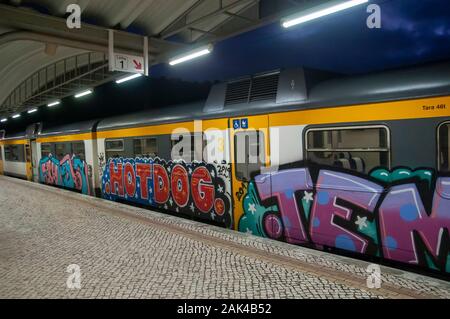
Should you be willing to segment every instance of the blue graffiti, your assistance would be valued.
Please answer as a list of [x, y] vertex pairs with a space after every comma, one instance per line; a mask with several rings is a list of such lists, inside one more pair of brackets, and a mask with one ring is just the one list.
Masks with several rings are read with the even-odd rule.
[[54, 157], [50, 153], [50, 155], [41, 159], [39, 166], [39, 181], [45, 184], [58, 186], [79, 191], [84, 194], [88, 195], [92, 195], [90, 183], [88, 164], [83, 160], [75, 156], [66, 155], [61, 161]]

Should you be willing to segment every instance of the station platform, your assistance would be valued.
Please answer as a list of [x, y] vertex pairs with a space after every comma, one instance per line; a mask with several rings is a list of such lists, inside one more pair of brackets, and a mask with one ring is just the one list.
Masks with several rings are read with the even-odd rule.
[[[450, 283], [442, 280], [381, 266], [382, 284], [380, 289], [370, 289], [367, 285], [367, 262], [291, 245], [155, 212], [77, 194], [72, 192], [11, 178], [0, 176], [0, 298], [168, 298], [183, 299], [212, 298], [219, 299], [235, 298], [266, 299], [289, 298], [450, 298]], [[68, 265], [79, 265], [81, 289], [68, 289], [67, 282], [70, 275], [67, 271]]]

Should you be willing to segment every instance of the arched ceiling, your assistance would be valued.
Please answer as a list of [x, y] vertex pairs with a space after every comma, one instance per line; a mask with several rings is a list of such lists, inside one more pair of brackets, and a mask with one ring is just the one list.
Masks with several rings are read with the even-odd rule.
[[[29, 78], [40, 72], [46, 67], [68, 58], [91, 52], [101, 52], [107, 59], [108, 29], [115, 29], [116, 49], [123, 52], [141, 54], [144, 35], [149, 37], [150, 64], [165, 62], [168, 58], [193, 46], [215, 42], [277, 20], [289, 13], [326, 1], [326, 0], [143, 0], [33, 0], [26, 1], [16, 0], [0, 0], [0, 84], [0, 118], [8, 117], [15, 113], [22, 112], [38, 103], [43, 103], [45, 99], [51, 99], [53, 92], [47, 92], [43, 99], [35, 99], [36, 95], [41, 94], [43, 86], [47, 87], [49, 83], [42, 83], [43, 77], [39, 78], [40, 84], [34, 86]], [[81, 29], [68, 29], [65, 21], [67, 5], [77, 3], [81, 7], [83, 23]], [[94, 76], [92, 87], [114, 79], [121, 74], [110, 73], [99, 79]], [[70, 88], [55, 94], [56, 99], [72, 93]], [[29, 97], [17, 88], [29, 85], [31, 93]], [[96, 61], [86, 61], [79, 64], [80, 68], [88, 64]], [[74, 71], [68, 69], [63, 72]]]

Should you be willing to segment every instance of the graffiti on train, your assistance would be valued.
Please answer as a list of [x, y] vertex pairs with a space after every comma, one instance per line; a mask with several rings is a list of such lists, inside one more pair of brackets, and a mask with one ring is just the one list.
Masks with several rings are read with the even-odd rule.
[[84, 194], [88, 195], [92, 195], [90, 183], [90, 171], [89, 166], [85, 161], [74, 155], [70, 155], [68, 154], [61, 160], [50, 155], [41, 159], [39, 165], [39, 181], [45, 184], [58, 186], [79, 191]]
[[222, 167], [229, 166], [225, 164], [187, 163], [180, 161], [171, 161], [167, 162], [158, 158], [153, 159], [149, 158], [121, 159], [110, 159], [105, 167], [102, 178], [102, 191], [104, 198], [115, 201], [122, 200], [155, 207], [176, 213], [185, 214], [199, 218], [213, 221], [231, 227], [232, 223], [231, 208], [231, 198], [229, 190], [229, 182], [220, 172]]
[[391, 171], [382, 168], [373, 170], [369, 176], [331, 168], [302, 166], [304, 168], [291, 168], [257, 176], [248, 186], [248, 190], [243, 200], [244, 213], [238, 224], [240, 231], [287, 242], [294, 244], [309, 244], [318, 248], [331, 247], [358, 253], [371, 255], [449, 273], [450, 269], [450, 177], [438, 176], [433, 169], [420, 169], [413, 171], [406, 168], [398, 168]]

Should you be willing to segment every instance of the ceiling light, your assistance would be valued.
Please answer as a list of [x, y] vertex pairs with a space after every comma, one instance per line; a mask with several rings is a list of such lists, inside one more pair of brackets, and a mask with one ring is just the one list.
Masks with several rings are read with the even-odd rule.
[[135, 79], [141, 77], [142, 75], [141, 73], [137, 73], [132, 75], [131, 75], [117, 80], [116, 83], [119, 84]]
[[39, 110], [36, 108], [30, 110], [29, 109], [27, 113], [30, 114], [37, 112]]
[[50, 103], [46, 106], [50, 107], [53, 107], [60, 104], [62, 102], [58, 101], [55, 101]]
[[13, 115], [12, 118], [15, 119], [19, 118], [22, 116], [19, 114], [15, 114], [17, 115]]
[[283, 19], [282, 23], [283, 27], [287, 28], [319, 18], [328, 15], [351, 8], [352, 7], [368, 2], [370, 0], [351, 0], [349, 1], [332, 1], [331, 3], [327, 3], [321, 6], [315, 7], [300, 14], [294, 15], [285, 19]]
[[176, 57], [170, 61], [169, 60], [169, 64], [173, 66], [182, 63], [208, 54], [211, 53], [213, 48], [211, 44], [206, 47], [200, 48], [180, 56]]
[[7, 118], [4, 118], [0, 120], [1, 123], [7, 122]]
[[90, 89], [89, 88], [88, 90], [81, 92], [75, 95], [75, 98], [80, 98], [85, 96], [88, 95], [92, 94], [94, 92]]

